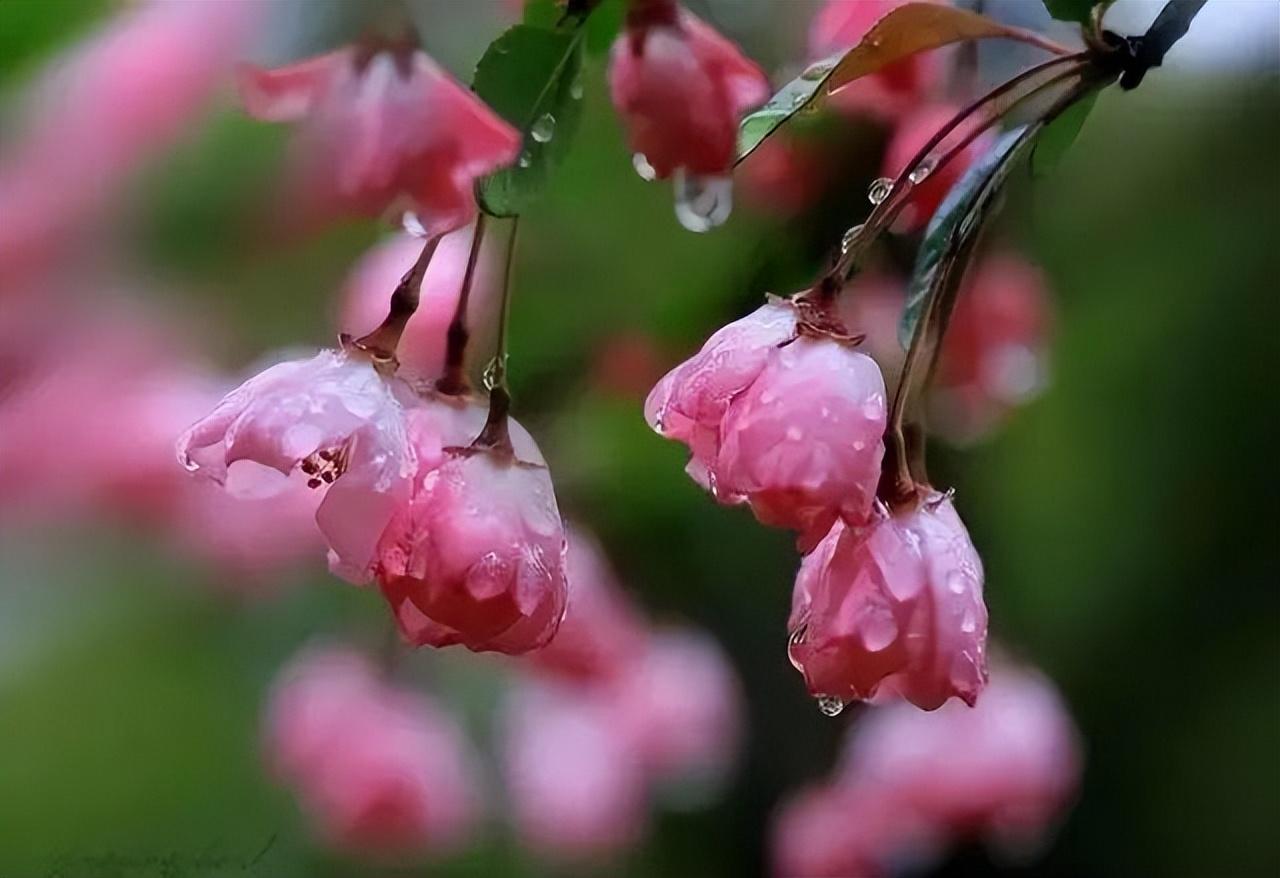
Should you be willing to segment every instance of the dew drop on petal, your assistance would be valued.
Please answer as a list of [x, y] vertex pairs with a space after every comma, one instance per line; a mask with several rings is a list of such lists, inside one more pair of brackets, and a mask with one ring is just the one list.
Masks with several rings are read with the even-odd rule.
[[893, 180], [886, 177], [881, 177], [873, 181], [868, 190], [868, 199], [872, 205], [878, 205], [885, 201], [891, 193], [893, 186]]
[[823, 695], [825, 696], [818, 696], [817, 701], [818, 708], [822, 714], [828, 717], [833, 717], [837, 716], [843, 711], [845, 704], [843, 700], [837, 697]]
[[644, 154], [640, 153], [635, 153], [632, 157], [632, 161], [633, 167], [638, 175], [647, 182], [651, 182], [657, 178], [657, 172], [649, 162]]
[[544, 113], [535, 121], [530, 131], [532, 138], [539, 143], [546, 143], [552, 140], [555, 132], [556, 122], [555, 116], [549, 113]]
[[953, 570], [948, 574], [947, 581], [948, 588], [950, 592], [957, 595], [961, 595], [965, 593], [968, 583], [966, 575], [958, 570]]
[[803, 438], [803, 432], [800, 427], [792, 425], [788, 427], [785, 434], [787, 439], [794, 442], [800, 442]]
[[732, 179], [728, 177], [709, 177], [690, 174], [678, 168], [674, 178], [676, 216], [683, 227], [690, 231], [703, 233], [722, 225], [730, 216], [732, 209]]
[[409, 234], [415, 237], [424, 238], [428, 236], [428, 232], [426, 228], [415, 213], [411, 211], [407, 211], [402, 215], [401, 222], [402, 228]]

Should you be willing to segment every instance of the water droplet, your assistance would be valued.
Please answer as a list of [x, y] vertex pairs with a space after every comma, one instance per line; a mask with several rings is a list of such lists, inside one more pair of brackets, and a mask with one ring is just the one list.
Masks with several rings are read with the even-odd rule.
[[640, 153], [635, 153], [632, 157], [632, 161], [633, 167], [638, 175], [647, 182], [651, 182], [657, 178], [657, 172], [649, 162], [644, 154]]
[[787, 439], [794, 442], [800, 442], [803, 438], [803, 432], [800, 427], [792, 425], [788, 427], [785, 434]]
[[486, 390], [492, 391], [501, 384], [504, 376], [506, 363], [505, 355], [500, 363], [498, 356], [489, 361], [482, 374], [482, 382]]
[[530, 152], [526, 150], [527, 151], [522, 152], [517, 161], [518, 166], [522, 168], [527, 168], [531, 166], [532, 162], [532, 156]]
[[814, 81], [822, 79], [832, 68], [832, 64], [825, 62], [819, 62], [809, 66], [801, 73], [800, 78], [807, 81]]
[[859, 224], [848, 229], [844, 234], [841, 241], [841, 251], [842, 255], [847, 254], [855, 241], [863, 229], [863, 225]]
[[869, 609], [859, 624], [859, 630], [863, 644], [869, 652], [877, 652], [887, 648], [897, 639], [899, 631], [896, 621], [887, 606], [877, 606]]
[[965, 593], [967, 586], [967, 577], [960, 570], [954, 570], [947, 576], [947, 585], [950, 592], [957, 595], [961, 595]]
[[552, 114], [548, 113], [543, 113], [534, 123], [530, 132], [534, 140], [540, 143], [548, 143], [553, 137], [555, 132], [556, 120]]
[[817, 698], [818, 707], [821, 713], [828, 717], [834, 717], [839, 715], [843, 710], [845, 706], [844, 701], [837, 697], [824, 695]]
[[977, 626], [975, 614], [971, 607], [965, 610], [961, 623], [961, 631], [967, 634], [971, 634], [975, 632]]
[[732, 179], [728, 177], [709, 177], [685, 173], [684, 169], [678, 169], [674, 178], [676, 216], [683, 227], [694, 232], [703, 233], [721, 225], [729, 218], [732, 208]]
[[868, 199], [872, 205], [878, 205], [885, 201], [892, 191], [894, 181], [886, 177], [881, 177], [873, 181], [868, 190]]
[[925, 180], [932, 172], [933, 166], [931, 162], [924, 161], [908, 174], [908, 181], [913, 184], [919, 184]]
[[807, 620], [800, 624], [790, 633], [788, 641], [788, 659], [796, 670], [803, 673], [804, 667], [799, 655], [799, 649], [805, 642], [808, 629], [808, 624]]
[[402, 216], [401, 221], [402, 228], [409, 234], [415, 237], [424, 238], [428, 236], [428, 232], [416, 214], [410, 211], [406, 211]]
[[571, 85], [569, 91], [570, 97], [574, 100], [581, 100], [584, 94], [584, 84], [581, 76], [578, 76]]
[[805, 93], [795, 93], [791, 99], [791, 107], [794, 109], [799, 107], [804, 104], [808, 97]]

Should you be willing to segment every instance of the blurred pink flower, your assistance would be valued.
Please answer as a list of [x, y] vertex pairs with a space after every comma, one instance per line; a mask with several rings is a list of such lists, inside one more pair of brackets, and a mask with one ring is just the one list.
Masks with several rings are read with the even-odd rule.
[[647, 823], [646, 782], [643, 765], [605, 702], [588, 694], [553, 685], [526, 681], [510, 697], [503, 717], [502, 736], [506, 784], [515, 825], [522, 842], [544, 855], [562, 859], [602, 859], [638, 841]]
[[320, 835], [334, 846], [379, 854], [417, 853], [452, 848], [464, 840], [479, 811], [474, 758], [454, 721], [425, 696], [391, 687], [380, 679], [365, 657], [342, 648], [308, 650], [293, 660], [275, 684], [266, 710], [264, 747], [267, 761], [298, 796]]
[[785, 217], [795, 216], [810, 208], [822, 195], [828, 183], [829, 170], [825, 157], [818, 148], [783, 131], [778, 131], [760, 144], [740, 166], [738, 172], [746, 198], [757, 210]]
[[[906, 231], [916, 231], [924, 229], [950, 190], [978, 158], [989, 149], [995, 137], [988, 131], [978, 136], [944, 166], [930, 172], [922, 182], [913, 186], [910, 202], [903, 208], [894, 227]], [[914, 111], [903, 119], [886, 148], [882, 169], [885, 176], [892, 179], [904, 170], [920, 149], [958, 112], [958, 108], [946, 105], [931, 105]], [[931, 155], [938, 157], [946, 153], [972, 131], [976, 123], [968, 119], [945, 138]]]
[[665, 371], [665, 359], [650, 336], [638, 331], [622, 331], [604, 338], [598, 347], [592, 365], [592, 382], [595, 387], [607, 393], [619, 396], [644, 398], [654, 383]]
[[801, 550], [810, 549], [820, 541], [838, 518], [850, 523], [862, 523], [869, 517], [880, 475], [886, 412], [885, 388], [880, 370], [872, 359], [841, 340], [803, 336], [776, 351], [750, 387], [733, 399], [721, 426], [722, 444], [714, 467], [719, 495], [745, 497], [759, 520], [765, 524], [798, 530]]
[[406, 433], [403, 403], [413, 401], [407, 386], [396, 378], [384, 378], [364, 356], [326, 349], [310, 359], [283, 362], [254, 376], [232, 392], [177, 440], [178, 458], [191, 473], [224, 486], [231, 494], [246, 497], [267, 497], [285, 489], [290, 482], [327, 489], [315, 517], [330, 546], [331, 565], [336, 572], [358, 582], [372, 566], [377, 541], [393, 513], [405, 502], [416, 461]]
[[982, 597], [982, 564], [949, 498], [934, 494], [913, 510], [891, 515], [878, 506], [878, 514], [866, 527], [845, 527], [839, 522], [814, 552], [803, 561], [796, 582], [789, 628], [791, 635], [789, 654], [813, 695], [846, 701], [869, 699], [883, 688], [928, 711], [938, 708], [952, 695], [974, 705], [986, 682], [986, 610]]
[[417, 467], [407, 501], [399, 507], [379, 543], [374, 574], [407, 639], [417, 645], [445, 646], [460, 643], [473, 650], [519, 654], [545, 645], [556, 632], [565, 611], [567, 591], [564, 563], [564, 531], [548, 470], [534, 440], [513, 420], [508, 421], [515, 453], [467, 447], [482, 428], [487, 407], [478, 402], [442, 397], [428, 400], [410, 412], [410, 431]]
[[[924, 52], [915, 54], [851, 83], [833, 94], [827, 103], [843, 111], [869, 115], [893, 121], [925, 104], [939, 77], [940, 69], [936, 53]], [[809, 56], [816, 60], [850, 49], [860, 41], [876, 22], [908, 0], [828, 0], [812, 21], [809, 34]]]
[[43, 265], [57, 252], [65, 237], [105, 207], [128, 175], [188, 132], [250, 37], [270, 4], [253, 0], [234, 2], [185, 2], [181, 0], [154, 0], [129, 6], [97, 33], [50, 66], [42, 82], [30, 92], [26, 115], [17, 122], [20, 133], [0, 161], [0, 286], [17, 278], [19, 268]]
[[626, 29], [613, 46], [608, 75], [613, 103], [626, 125], [631, 151], [642, 156], [658, 178], [667, 178], [679, 169], [696, 177], [720, 177], [729, 173], [735, 153], [739, 116], [769, 96], [768, 78], [735, 45], [672, 0], [649, 0], [631, 6]]
[[240, 75], [241, 96], [248, 112], [260, 120], [276, 122], [303, 121], [288, 200], [291, 212], [300, 215], [343, 213], [384, 215], [398, 221], [404, 213], [411, 213], [429, 234], [441, 234], [465, 225], [475, 214], [472, 186], [476, 179], [515, 161], [521, 142], [519, 133], [423, 53], [405, 41], [378, 46], [352, 46], [273, 70], [245, 66]]
[[[443, 370], [446, 332], [459, 296], [471, 245], [472, 229], [464, 228], [448, 234], [441, 239], [429, 264], [422, 285], [418, 309], [408, 321], [396, 351], [403, 375], [421, 378], [437, 378]], [[390, 298], [402, 277], [416, 261], [423, 246], [423, 240], [403, 232], [375, 246], [361, 259], [349, 276], [344, 289], [339, 317], [339, 330], [358, 338], [376, 329], [387, 315]], [[469, 296], [468, 307], [473, 342], [483, 347], [486, 328], [492, 324], [495, 279], [493, 267], [482, 251]]]

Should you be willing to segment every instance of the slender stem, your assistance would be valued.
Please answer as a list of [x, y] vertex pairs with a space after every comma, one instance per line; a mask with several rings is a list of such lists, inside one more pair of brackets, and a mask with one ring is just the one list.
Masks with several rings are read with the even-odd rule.
[[404, 274], [390, 297], [388, 314], [381, 324], [372, 332], [355, 341], [356, 346], [368, 351], [378, 359], [393, 360], [399, 341], [408, 322], [419, 306], [422, 283], [431, 260], [440, 241], [440, 236], [434, 235], [427, 238], [417, 259], [411, 268]]
[[501, 297], [500, 319], [495, 354], [485, 376], [486, 389], [490, 391], [488, 416], [484, 427], [473, 443], [477, 447], [511, 450], [508, 423], [508, 416], [511, 402], [507, 378], [507, 342], [514, 259], [519, 231], [519, 218], [515, 217], [512, 222], [508, 238]]
[[437, 390], [448, 395], [460, 395], [469, 391], [470, 387], [465, 371], [466, 352], [469, 340], [469, 332], [467, 326], [467, 314], [470, 292], [472, 287], [486, 228], [486, 215], [482, 211], [477, 216], [466, 267], [454, 313], [446, 334], [446, 350], [444, 371], [437, 383]]
[[1129, 40], [1133, 59], [1120, 79], [1121, 88], [1128, 90], [1137, 87], [1148, 69], [1160, 66], [1168, 50], [1188, 32], [1191, 22], [1208, 0], [1168, 0], [1146, 33], [1138, 38]]

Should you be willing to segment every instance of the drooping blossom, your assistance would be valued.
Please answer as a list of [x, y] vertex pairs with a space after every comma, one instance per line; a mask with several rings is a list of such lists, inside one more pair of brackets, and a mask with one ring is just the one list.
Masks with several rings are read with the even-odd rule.
[[520, 134], [408, 40], [375, 45], [351, 46], [273, 70], [245, 66], [240, 79], [241, 97], [249, 113], [262, 121], [303, 123], [289, 196], [292, 211], [390, 216], [397, 220], [410, 212], [426, 233], [439, 234], [464, 226], [474, 215], [473, 181], [514, 161], [520, 148]]
[[953, 702], [932, 713], [924, 713], [899, 702], [871, 709], [852, 729], [842, 770], [849, 784], [891, 791], [895, 801], [941, 832], [957, 838], [982, 838], [1009, 851], [1026, 852], [1038, 844], [1070, 803], [1078, 786], [1082, 758], [1077, 734], [1063, 701], [1049, 680], [1036, 671], [1001, 661], [992, 668], [991, 683], [973, 708]]
[[407, 500], [398, 508], [378, 543], [373, 574], [394, 612], [404, 637], [416, 645], [446, 646], [460, 643], [473, 650], [520, 654], [543, 646], [554, 636], [566, 609], [567, 589], [564, 562], [564, 531], [548, 470], [533, 438], [512, 419], [508, 419], [512, 451], [468, 447], [484, 426], [486, 407], [475, 400], [438, 396], [408, 411], [409, 434], [416, 464]]
[[[445, 235], [438, 243], [422, 282], [418, 307], [407, 323], [397, 345], [396, 354], [402, 375], [420, 378], [437, 378], [443, 370], [446, 332], [460, 293], [471, 244], [472, 232], [469, 227]], [[422, 239], [402, 232], [375, 246], [360, 261], [351, 273], [344, 287], [338, 323], [341, 331], [359, 338], [375, 330], [387, 316], [390, 297], [403, 276], [416, 261], [423, 246]], [[495, 302], [493, 266], [482, 249], [468, 299], [468, 321], [474, 343], [482, 349], [485, 345], [485, 332], [491, 326]]]
[[566, 567], [568, 598], [564, 619], [554, 639], [544, 647], [531, 653], [527, 660], [530, 666], [550, 675], [581, 681], [615, 680], [643, 656], [648, 645], [645, 623], [623, 590], [594, 538], [579, 528], [569, 527], [567, 531]]
[[949, 497], [936, 494], [923, 499], [916, 508], [892, 514], [878, 504], [875, 517], [863, 527], [847, 527], [840, 523], [803, 562], [797, 578], [790, 621], [790, 658], [803, 675], [811, 694], [843, 702], [868, 699], [885, 689], [928, 711], [938, 708], [952, 696], [974, 705], [986, 682], [986, 609], [982, 599], [983, 566]]
[[406, 433], [404, 403], [412, 403], [412, 394], [403, 382], [381, 375], [370, 360], [356, 352], [325, 350], [309, 359], [282, 362], [254, 376], [225, 397], [210, 413], [193, 425], [178, 439], [178, 458], [190, 472], [223, 486], [234, 496], [265, 497], [285, 489], [290, 481], [326, 491], [315, 517], [330, 546], [331, 567], [341, 575], [360, 582], [371, 568], [378, 540], [394, 512], [406, 502], [417, 460]]
[[830, 173], [827, 160], [818, 147], [798, 137], [788, 135], [785, 131], [778, 131], [761, 143], [738, 168], [746, 200], [758, 211], [782, 217], [796, 216], [808, 209], [820, 198], [828, 184]]
[[715, 332], [699, 352], [666, 375], [646, 400], [646, 417], [653, 428], [666, 437], [684, 442], [692, 453], [687, 472], [724, 504], [748, 502], [761, 522], [800, 530], [802, 548], [814, 546], [837, 517], [857, 524], [868, 516], [879, 472], [886, 407], [884, 383], [874, 362], [841, 339], [822, 333], [801, 333], [796, 304], [773, 298], [765, 306]]
[[0, 292], [24, 270], [45, 265], [67, 239], [109, 204], [114, 193], [146, 160], [188, 134], [271, 4], [260, 2], [184, 2], [180, 0], [157, 0], [130, 6], [52, 65], [12, 127], [18, 133], [0, 158]]
[[[989, 147], [994, 140], [990, 132], [985, 132], [975, 138], [944, 165], [933, 170], [919, 183], [912, 187], [911, 201], [901, 210], [894, 227], [904, 231], [916, 231], [924, 229], [951, 188], [956, 184], [968, 169]], [[934, 135], [957, 114], [958, 108], [945, 105], [931, 105], [919, 109], [904, 117], [886, 147], [882, 170], [886, 178], [895, 179]], [[931, 155], [939, 157], [961, 142], [976, 123], [967, 120], [944, 139]]]
[[478, 798], [474, 776], [474, 759], [459, 728], [444, 711], [421, 693], [398, 689], [383, 681], [364, 657], [345, 648], [314, 648], [296, 658], [275, 683], [266, 711], [264, 745], [266, 760], [282, 781], [293, 789], [321, 837], [336, 847], [378, 854], [421, 853], [452, 848], [464, 840], [477, 815]]
[[1036, 268], [1011, 253], [996, 253], [979, 261], [964, 282], [951, 317], [940, 357], [931, 408], [945, 434], [956, 439], [973, 439], [990, 429], [1008, 410], [1034, 397], [1046, 384], [1045, 347], [1051, 316], [1042, 274]]
[[559, 685], [526, 681], [510, 697], [503, 716], [502, 733], [505, 779], [513, 821], [522, 842], [544, 856], [559, 859], [600, 859], [636, 842], [647, 824], [647, 796], [645, 771], [638, 754], [603, 698]]
[[625, 31], [616, 41], [611, 54], [609, 77], [612, 101], [626, 124], [629, 145], [656, 177], [664, 179], [679, 171], [690, 177], [721, 177], [727, 174], [734, 159], [739, 117], [769, 96], [767, 77], [734, 44], [672, 0], [647, 0], [631, 5]]
[[[888, 65], [882, 69], [858, 79], [834, 93], [829, 99], [829, 104], [843, 111], [869, 115], [892, 122], [922, 106], [937, 82], [940, 68], [936, 55], [930, 52], [920, 52]], [[881, 18], [904, 4], [908, 0], [828, 0], [812, 21], [809, 33], [810, 58], [821, 59], [854, 47]]]

